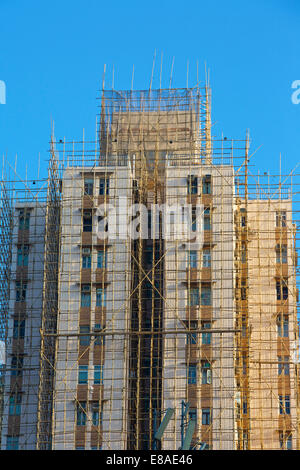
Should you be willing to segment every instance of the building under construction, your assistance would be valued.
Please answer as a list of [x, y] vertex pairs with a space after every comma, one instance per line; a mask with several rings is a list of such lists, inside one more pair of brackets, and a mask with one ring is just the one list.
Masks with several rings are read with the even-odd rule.
[[[252, 167], [248, 133], [243, 141], [212, 135], [209, 86], [191, 88], [138, 91], [103, 90], [100, 99], [100, 113], [94, 142], [57, 140], [52, 136], [47, 180], [23, 181], [9, 164], [3, 166], [1, 189], [0, 294], [1, 333], [6, 355], [1, 377], [1, 449], [75, 449], [136, 450], [192, 448], [196, 450], [299, 449], [299, 418], [297, 245], [297, 174], [259, 176]], [[160, 424], [167, 417], [165, 432], [158, 432]]]

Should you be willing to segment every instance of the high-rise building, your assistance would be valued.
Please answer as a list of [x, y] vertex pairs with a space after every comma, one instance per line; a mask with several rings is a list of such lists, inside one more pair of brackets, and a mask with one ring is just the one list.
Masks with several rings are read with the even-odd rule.
[[[8, 200], [10, 209], [2, 220], [12, 222], [12, 232], [2, 235], [4, 279], [9, 279], [9, 287], [2, 288], [4, 300], [9, 299], [8, 309], [2, 308], [2, 325], [8, 318], [3, 399], [2, 448], [34, 449], [179, 449], [187, 438], [192, 449], [299, 449], [299, 410], [296, 225], [293, 216], [295, 209], [291, 183], [280, 180], [278, 189], [248, 171], [249, 138], [239, 141], [212, 136], [209, 88], [132, 91], [102, 91], [98, 138], [94, 149], [84, 142], [75, 143], [52, 139], [47, 194], [26, 190], [26, 203], [13, 190], [11, 198], [2, 191], [2, 207]], [[156, 432], [168, 409], [170, 418], [164, 433], [157, 439]]]

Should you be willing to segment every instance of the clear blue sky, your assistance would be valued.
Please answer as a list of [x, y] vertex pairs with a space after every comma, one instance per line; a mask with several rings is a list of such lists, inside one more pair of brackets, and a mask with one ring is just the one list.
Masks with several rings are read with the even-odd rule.
[[173, 87], [186, 87], [187, 62], [189, 61], [189, 85], [196, 84], [196, 64], [198, 60], [200, 79], [204, 79], [204, 63], [210, 70], [213, 99], [213, 120], [217, 121], [215, 133], [223, 131], [227, 137], [243, 138], [248, 127], [252, 138], [252, 150], [263, 145], [254, 158], [261, 171], [277, 172], [279, 167], [279, 155], [281, 151], [283, 172], [286, 172], [298, 163], [300, 144], [300, 105], [291, 104], [292, 82], [300, 78], [300, 0], [215, 0], [195, 1], [161, 0], [143, 1], [59, 0], [46, 1], [28, 0], [0, 0], [0, 79], [5, 81], [7, 88], [7, 103], [0, 106], [0, 154], [6, 154], [11, 162], [17, 152], [19, 172], [24, 174], [25, 161], [29, 166], [29, 175], [35, 177], [40, 151], [44, 175], [52, 120], [54, 120], [56, 137], [79, 140], [85, 127], [86, 138], [94, 138], [97, 92], [101, 86], [103, 67], [107, 63], [106, 85], [111, 86], [113, 64], [115, 71], [114, 88], [119, 89], [130, 89], [133, 63], [135, 68], [134, 89], [149, 88], [154, 51], [157, 57], [153, 88], [158, 87], [161, 52], [163, 56], [162, 86], [168, 87], [172, 58], [175, 57], [173, 80]]

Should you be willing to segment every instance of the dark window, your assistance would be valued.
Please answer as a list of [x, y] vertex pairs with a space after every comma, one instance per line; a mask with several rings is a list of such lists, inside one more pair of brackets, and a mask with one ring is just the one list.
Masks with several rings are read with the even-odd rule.
[[78, 384], [88, 384], [88, 365], [79, 365], [78, 374]]
[[247, 286], [246, 279], [242, 279], [241, 282], [241, 300], [247, 300]]
[[9, 396], [9, 415], [12, 416], [20, 416], [21, 412], [21, 406], [22, 398], [22, 394], [17, 392]]
[[278, 357], [278, 375], [282, 375], [284, 372], [284, 375], [288, 376], [290, 372], [289, 371], [289, 356], [283, 356], [285, 357], [279, 356]]
[[23, 339], [25, 335], [25, 320], [19, 320], [15, 319], [14, 321], [13, 328], [13, 338], [16, 339]]
[[197, 288], [190, 288], [188, 292], [189, 295], [188, 300], [188, 305], [191, 306], [195, 306], [199, 305], [199, 289]]
[[282, 395], [279, 395], [279, 413], [282, 414], [290, 414], [290, 396], [288, 395], [287, 394], [284, 398]]
[[211, 252], [209, 248], [204, 248], [202, 253], [203, 259], [203, 268], [206, 268], [211, 267]]
[[205, 175], [202, 180], [202, 190], [203, 194], [211, 194], [211, 175]]
[[211, 213], [210, 208], [205, 208], [204, 211], [204, 230], [211, 230]]
[[282, 278], [284, 279], [278, 280], [276, 282], [276, 288], [277, 296], [277, 300], [286, 300], [288, 297], [288, 279], [286, 278]]
[[190, 364], [188, 367], [188, 384], [196, 384], [197, 378], [197, 365], [195, 364]]
[[109, 178], [107, 177], [101, 177], [99, 181], [99, 195], [109, 195]]
[[76, 422], [77, 426], [85, 426], [86, 424], [86, 402], [79, 402], [77, 405], [77, 420]]
[[93, 196], [93, 191], [94, 183], [93, 179], [85, 179], [84, 182], [84, 194], [86, 195]]
[[95, 401], [91, 403], [92, 417], [92, 422], [94, 426], [98, 426], [101, 424], [102, 418], [100, 411], [99, 402], [97, 401]]
[[91, 305], [91, 288], [89, 284], [87, 284], [81, 286], [81, 307], [90, 307]]
[[193, 250], [190, 250], [188, 253], [188, 263], [190, 268], [197, 268], [197, 251]]
[[94, 384], [97, 385], [102, 385], [103, 383], [103, 366], [101, 365], [95, 365], [94, 368]]
[[97, 268], [101, 269], [102, 268], [106, 268], [107, 266], [107, 252], [103, 250], [98, 250], [97, 255]]
[[14, 376], [20, 376], [22, 375], [23, 363], [23, 356], [17, 355], [19, 356], [12, 356], [11, 363], [11, 375]]
[[[94, 344], [97, 345], [104, 345], [105, 343], [105, 336], [103, 335], [99, 335], [95, 337], [95, 341]], [[103, 329], [101, 325], [102, 324], [95, 324], [94, 328], [94, 332], [100, 333], [104, 330]]]
[[211, 423], [211, 412], [210, 408], [203, 408], [202, 411], [202, 425], [210, 425]]
[[27, 230], [29, 229], [30, 221], [30, 214], [29, 210], [25, 209], [21, 209], [19, 212], [19, 230]]
[[85, 269], [90, 269], [91, 267], [91, 249], [87, 247], [83, 247], [82, 250], [82, 268]]
[[27, 283], [28, 282], [20, 281], [16, 281], [16, 302], [22, 302], [26, 301]]
[[188, 178], [188, 183], [187, 187], [188, 191], [188, 194], [197, 194], [198, 192], [198, 180], [197, 176], [191, 175], [189, 175]]
[[193, 408], [192, 410], [190, 407], [189, 412], [189, 416], [190, 420], [192, 420], [196, 422], [197, 420], [197, 409]]
[[96, 306], [99, 307], [105, 307], [106, 305], [106, 289], [104, 288], [97, 288], [96, 291]]
[[82, 346], [88, 346], [90, 343], [90, 327], [87, 325], [83, 325], [85, 326], [80, 326], [80, 333], [79, 344]]
[[83, 232], [92, 232], [92, 211], [90, 210], [84, 210], [83, 213]]
[[201, 289], [201, 305], [204, 306], [210, 306], [212, 303], [212, 297], [211, 286], [209, 285], [202, 284]]
[[[194, 333], [188, 333], [187, 336], [187, 344], [197, 344], [197, 334], [196, 332]], [[190, 330], [197, 329], [197, 325], [198, 326], [196, 321], [191, 321], [187, 326]]]
[[192, 207], [192, 231], [194, 231], [194, 233], [197, 229], [197, 212], [195, 207]]
[[28, 266], [28, 261], [29, 245], [19, 245], [17, 251], [17, 265], [20, 266]]
[[19, 448], [19, 436], [7, 436], [7, 440], [6, 447], [7, 450], [18, 450]]
[[[211, 343], [211, 334], [210, 332], [206, 333], [203, 332], [202, 335], [202, 345], [210, 345]], [[210, 329], [211, 327], [211, 323], [203, 322], [202, 323], [202, 329]]]

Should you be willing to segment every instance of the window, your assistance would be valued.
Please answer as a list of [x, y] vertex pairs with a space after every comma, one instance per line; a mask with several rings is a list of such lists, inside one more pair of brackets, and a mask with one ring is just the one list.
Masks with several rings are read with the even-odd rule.
[[247, 322], [246, 315], [242, 315], [242, 327], [241, 329], [242, 337], [246, 337], [247, 331]]
[[94, 385], [103, 385], [103, 366], [101, 365], [95, 365], [94, 368]]
[[[96, 336], [95, 339], [94, 344], [97, 345], [104, 345], [105, 343], [105, 336], [98, 335], [100, 336]], [[99, 333], [100, 332], [104, 329], [103, 328], [102, 329], [101, 324], [95, 324], [94, 331]]]
[[203, 268], [207, 268], [211, 267], [211, 252], [209, 248], [205, 248], [204, 250], [203, 248]]
[[202, 190], [203, 194], [211, 194], [211, 175], [205, 175], [202, 180]]
[[99, 195], [109, 195], [109, 178], [107, 177], [101, 177], [99, 181]]
[[286, 264], [287, 262], [287, 245], [282, 245], [278, 244], [277, 246], [276, 244], [276, 263], [279, 264]]
[[201, 361], [201, 383], [204, 384], [211, 384], [211, 375], [212, 377], [211, 370], [211, 364], [207, 361]]
[[106, 289], [104, 288], [97, 288], [96, 291], [96, 306], [99, 307], [105, 307], [106, 305]]
[[92, 415], [92, 422], [93, 426], [98, 426], [101, 424], [102, 418], [100, 411], [99, 402], [96, 401], [91, 403]]
[[192, 230], [194, 233], [197, 229], [197, 214], [196, 207], [192, 207]]
[[78, 384], [88, 384], [88, 365], [79, 365], [78, 374]]
[[276, 214], [276, 227], [286, 227], [286, 211], [277, 211]]
[[247, 300], [247, 283], [246, 279], [242, 279], [241, 282], [241, 300]]
[[289, 337], [289, 319], [288, 315], [283, 315], [281, 314], [277, 316], [277, 332], [279, 337]]
[[13, 338], [16, 339], [23, 339], [25, 335], [25, 320], [19, 320], [15, 319], [14, 321], [13, 328]]
[[201, 289], [201, 305], [204, 306], [210, 306], [211, 304], [212, 299], [211, 298], [211, 286], [209, 285], [202, 284]]
[[17, 247], [17, 266], [28, 266], [28, 260], [29, 246], [27, 245], [22, 245]]
[[210, 425], [211, 423], [211, 412], [210, 408], [203, 408], [202, 411], [202, 425]]
[[288, 279], [286, 278], [282, 278], [284, 279], [277, 280], [276, 283], [277, 300], [286, 300], [288, 297]]
[[23, 356], [19, 355], [17, 356], [12, 356], [11, 365], [11, 375], [14, 376], [20, 376], [22, 375], [23, 363]]
[[292, 450], [292, 433], [289, 431], [285, 432], [280, 432], [279, 436], [280, 448], [283, 449], [288, 450]]
[[83, 232], [92, 232], [92, 211], [90, 210], [84, 210], [83, 213]]
[[243, 414], [246, 415], [247, 415], [247, 410], [248, 408], [247, 403], [247, 399], [243, 399], [242, 406]]
[[30, 219], [30, 213], [28, 209], [21, 209], [19, 212], [19, 230], [27, 230], [29, 229]]
[[191, 409], [190, 407], [189, 412], [189, 416], [190, 420], [192, 420], [196, 422], [197, 420], [197, 409], [193, 408]]
[[20, 416], [21, 412], [21, 408], [22, 394], [17, 392], [9, 396], [9, 415], [12, 416]]
[[284, 398], [282, 395], [279, 395], [279, 413], [282, 414], [290, 414], [290, 396], [288, 395], [287, 394]]
[[94, 183], [93, 179], [85, 179], [84, 182], [84, 194], [86, 195], [93, 196], [93, 189]]
[[106, 268], [107, 266], [107, 252], [103, 250], [98, 250], [97, 255], [97, 268], [99, 269]]
[[190, 250], [188, 253], [188, 266], [191, 268], [197, 268], [197, 251], [193, 250]]
[[197, 376], [197, 365], [195, 364], [190, 364], [188, 367], [188, 384], [196, 384]]
[[282, 375], [283, 372], [287, 377], [290, 373], [289, 366], [289, 356], [283, 356], [285, 357], [279, 356], [278, 357], [278, 375]]
[[[187, 336], [187, 344], [197, 344], [197, 334], [196, 332], [194, 333], [188, 333]], [[195, 329], [196, 330], [198, 326], [196, 321], [191, 321], [187, 327], [191, 330]]]
[[241, 261], [242, 263], [246, 263], [247, 257], [247, 253], [246, 244], [247, 243], [243, 242], [241, 244]]
[[79, 344], [82, 346], [88, 346], [90, 343], [90, 334], [89, 336], [90, 331], [90, 327], [87, 325], [83, 326], [80, 326], [80, 333]]
[[22, 302], [26, 301], [27, 283], [28, 282], [20, 281], [16, 281], [16, 302]]
[[77, 418], [76, 422], [77, 426], [85, 426], [86, 424], [86, 402], [79, 402], [77, 405]]
[[188, 194], [197, 194], [198, 192], [198, 180], [197, 176], [191, 175], [188, 176], [188, 181], [187, 186]]
[[[210, 332], [208, 333], [203, 332], [202, 335], [202, 345], [210, 345], [211, 343], [211, 334]], [[211, 327], [211, 323], [203, 322], [202, 323], [202, 329], [210, 329]]]
[[7, 436], [7, 440], [6, 447], [7, 450], [18, 450], [19, 448], [19, 436]]
[[81, 307], [90, 307], [91, 305], [91, 289], [90, 285], [86, 284], [81, 286]]
[[91, 249], [87, 247], [83, 247], [82, 250], [82, 268], [85, 269], [90, 269], [91, 267]]
[[211, 230], [211, 213], [210, 208], [205, 208], [204, 211], [204, 230]]
[[246, 217], [246, 212], [245, 208], [241, 208], [240, 211], [241, 212], [240, 219], [240, 223], [241, 227], [246, 227], [246, 222], [247, 224]]
[[190, 288], [188, 292], [189, 293], [188, 302], [189, 302], [189, 306], [195, 306], [199, 305], [199, 289], [197, 288]]

